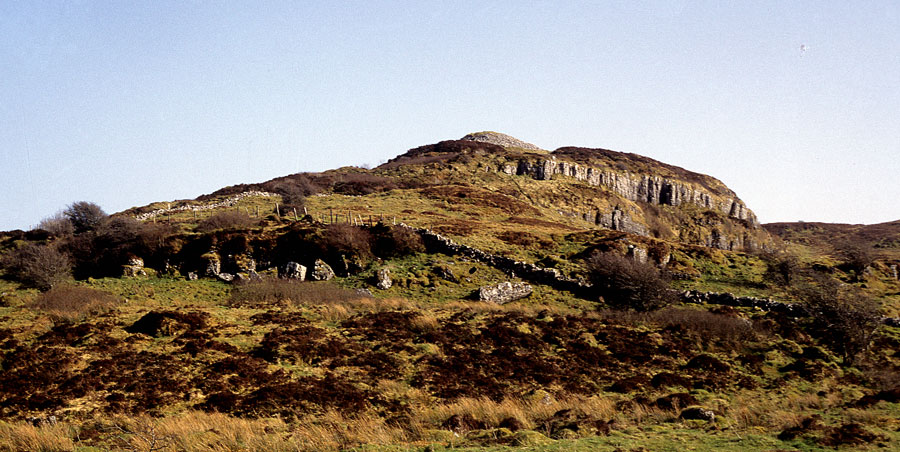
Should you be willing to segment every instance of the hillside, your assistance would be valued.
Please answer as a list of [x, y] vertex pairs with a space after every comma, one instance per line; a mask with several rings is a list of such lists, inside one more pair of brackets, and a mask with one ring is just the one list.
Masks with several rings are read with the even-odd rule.
[[[551, 152], [497, 132], [481, 132], [412, 149], [374, 169], [350, 167], [232, 186], [192, 199], [159, 202], [107, 216], [87, 203], [70, 206], [41, 229], [0, 234], [0, 451], [145, 450], [186, 451], [341, 450], [513, 450], [558, 451], [891, 449], [900, 444], [900, 322], [881, 316], [900, 317], [900, 289], [893, 252], [898, 223], [867, 226], [795, 224], [759, 225], [751, 210], [719, 180], [638, 155], [567, 146]], [[871, 258], [860, 264], [830, 237], [846, 239]]]
[[821, 254], [835, 254], [839, 246], [855, 246], [869, 248], [881, 258], [891, 260], [900, 260], [900, 220], [896, 221], [869, 225], [859, 225], [810, 222], [776, 223], [766, 224], [762, 226], [772, 234], [786, 241], [814, 248]]

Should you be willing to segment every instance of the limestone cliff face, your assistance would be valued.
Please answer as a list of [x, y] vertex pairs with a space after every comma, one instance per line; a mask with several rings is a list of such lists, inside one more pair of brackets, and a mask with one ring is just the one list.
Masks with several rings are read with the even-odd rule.
[[603, 186], [629, 200], [661, 205], [679, 206], [683, 203], [690, 203], [708, 209], [713, 209], [726, 214], [730, 217], [746, 221], [753, 227], [758, 227], [758, 222], [753, 212], [730, 192], [724, 196], [712, 194], [702, 188], [683, 181], [658, 176], [644, 175], [617, 172], [607, 169], [596, 168], [569, 161], [557, 160], [555, 156], [544, 159], [527, 159], [519, 160], [517, 165], [506, 165], [500, 170], [509, 175], [525, 175], [538, 180], [547, 180], [556, 175], [570, 177], [594, 186]]

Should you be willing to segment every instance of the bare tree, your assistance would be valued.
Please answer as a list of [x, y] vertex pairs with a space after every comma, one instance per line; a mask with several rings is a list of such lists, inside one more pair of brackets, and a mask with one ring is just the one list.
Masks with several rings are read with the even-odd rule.
[[43, 219], [38, 225], [38, 229], [44, 230], [56, 237], [64, 237], [74, 233], [74, 226], [64, 212], [60, 211], [55, 214]]

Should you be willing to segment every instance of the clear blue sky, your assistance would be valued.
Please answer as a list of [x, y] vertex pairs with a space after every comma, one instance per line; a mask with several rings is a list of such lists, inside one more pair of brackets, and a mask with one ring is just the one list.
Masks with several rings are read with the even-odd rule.
[[738, 193], [764, 222], [795, 220], [868, 223], [900, 220], [900, 4], [896, 2], [634, 2], [434, 2], [421, 0], [408, 2], [194, 2], [0, 1], [0, 229], [29, 228], [73, 201], [95, 201], [110, 213], [154, 201], [191, 198], [231, 184], [263, 181], [280, 175], [383, 161], [416, 146], [484, 130], [501, 131], [549, 149], [572, 144], [633, 152], [717, 177]]

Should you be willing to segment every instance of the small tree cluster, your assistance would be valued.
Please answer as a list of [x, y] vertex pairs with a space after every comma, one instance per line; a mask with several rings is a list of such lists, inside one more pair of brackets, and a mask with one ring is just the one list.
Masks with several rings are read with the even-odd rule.
[[881, 321], [878, 305], [869, 297], [848, 287], [842, 287], [839, 282], [821, 275], [811, 283], [798, 290], [798, 295], [812, 320], [814, 329], [829, 348], [841, 355], [845, 363], [854, 363], [866, 353]]
[[149, 264], [154, 261], [159, 265], [165, 260], [166, 238], [172, 231], [170, 226], [141, 222], [129, 217], [109, 217], [92, 231], [76, 235], [62, 242], [61, 246], [74, 260], [74, 276], [79, 279], [91, 277], [121, 276], [122, 267], [132, 256], [140, 256]]
[[667, 275], [651, 264], [632, 259], [613, 252], [597, 253], [587, 261], [587, 268], [589, 279], [608, 305], [618, 309], [629, 309], [639, 311], [652, 311], [666, 306], [675, 301], [674, 293], [669, 288], [669, 280]]

